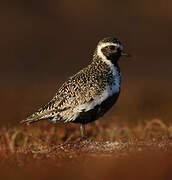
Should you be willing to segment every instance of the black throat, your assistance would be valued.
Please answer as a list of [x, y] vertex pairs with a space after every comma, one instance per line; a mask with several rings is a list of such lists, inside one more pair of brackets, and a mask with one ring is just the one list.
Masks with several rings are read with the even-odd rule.
[[117, 63], [121, 55], [120, 53], [114, 53], [116, 54], [111, 54], [105, 57], [107, 58], [107, 59], [111, 61], [114, 65], [117, 65]]

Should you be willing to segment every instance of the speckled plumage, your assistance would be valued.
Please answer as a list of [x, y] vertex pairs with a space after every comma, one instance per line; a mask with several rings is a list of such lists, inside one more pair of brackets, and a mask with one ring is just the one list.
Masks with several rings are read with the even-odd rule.
[[[86, 67], [70, 78], [63, 84], [54, 97], [49, 103], [30, 116], [21, 122], [30, 123], [46, 119], [55, 122], [59, 121], [70, 122], [85, 124], [89, 122], [97, 119], [101, 116], [114, 104], [117, 99], [120, 92], [120, 71], [118, 66], [117, 61], [121, 55], [120, 43], [117, 39], [113, 38], [106, 38], [99, 42], [98, 47], [101, 46], [102, 48], [98, 55], [98, 48], [96, 48], [91, 64]], [[105, 45], [106, 43], [110, 43], [117, 49], [112, 51], [108, 49]]]

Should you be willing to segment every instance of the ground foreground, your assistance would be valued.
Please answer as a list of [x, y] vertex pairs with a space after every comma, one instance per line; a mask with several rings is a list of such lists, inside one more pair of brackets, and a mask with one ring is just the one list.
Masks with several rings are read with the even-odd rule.
[[51, 179], [55, 178], [62, 179], [127, 179], [172, 179], [172, 126], [168, 126], [157, 119], [155, 119], [144, 124], [131, 127], [124, 126], [120, 127], [111, 124], [107, 128], [107, 126], [98, 122], [87, 126], [88, 138], [87, 140], [80, 139], [79, 130], [77, 126], [60, 126], [56, 127], [51, 124], [44, 123], [28, 127], [24, 126], [13, 128], [7, 128], [5, 127], [0, 129], [0, 179]]

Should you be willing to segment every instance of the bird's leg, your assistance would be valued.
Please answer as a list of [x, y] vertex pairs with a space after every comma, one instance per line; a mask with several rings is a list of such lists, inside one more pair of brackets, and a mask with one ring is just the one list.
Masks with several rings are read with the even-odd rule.
[[85, 128], [85, 124], [81, 124], [80, 128], [81, 132], [82, 139], [86, 139]]

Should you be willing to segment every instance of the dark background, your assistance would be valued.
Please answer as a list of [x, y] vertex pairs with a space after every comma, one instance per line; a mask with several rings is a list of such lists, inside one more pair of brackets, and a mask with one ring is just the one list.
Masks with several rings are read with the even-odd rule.
[[172, 52], [171, 48], [172, 34], [172, 3], [167, 1], [157, 0], [146, 0], [142, 1], [132, 0], [121, 1], [103, 0], [86, 1], [54, 0], [13, 0], [9, 1], [1, 1], [0, 10], [0, 93], [0, 111], [1, 113], [0, 126], [7, 124], [16, 124], [30, 114], [46, 103], [51, 99], [63, 81], [88, 64], [92, 57], [93, 52], [99, 40], [107, 36], [113, 36], [118, 38], [123, 44], [125, 49], [133, 55], [131, 59], [121, 58], [120, 65], [122, 73], [122, 88], [120, 97], [117, 104], [107, 113], [103, 119], [109, 119], [118, 124], [131, 122], [131, 124], [136, 122], [159, 118], [166, 122], [172, 121], [172, 97], [171, 93], [172, 87]]

